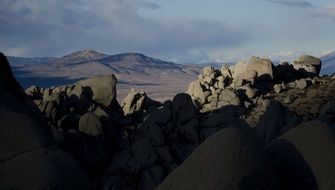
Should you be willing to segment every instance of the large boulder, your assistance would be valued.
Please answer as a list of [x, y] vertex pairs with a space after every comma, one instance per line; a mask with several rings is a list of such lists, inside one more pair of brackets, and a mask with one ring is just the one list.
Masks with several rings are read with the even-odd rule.
[[333, 130], [326, 125], [320, 122], [313, 121], [311, 122], [305, 123], [289, 131], [271, 143], [267, 148], [268, 153], [270, 154], [275, 162], [275, 166], [278, 174], [281, 189], [317, 189], [322, 190], [335, 189], [335, 135]]
[[[109, 75], [107, 76], [103, 76], [95, 77], [79, 81], [74, 85], [79, 86], [80, 86], [84, 88], [84, 89], [88, 91], [87, 93], [90, 99], [106, 107], [108, 107], [115, 103], [116, 99], [116, 84], [117, 80], [115, 76], [113, 75]], [[73, 93], [79, 97], [82, 95], [80, 94], [79, 94]]]
[[76, 189], [89, 189], [89, 180], [73, 159], [73, 158], [63, 151], [56, 147], [49, 147], [45, 148], [41, 148], [27, 152], [23, 154], [19, 154], [7, 161], [0, 163], [0, 189], [6, 190], [7, 189], [21, 189], [42, 190], [46, 189], [55, 190], [60, 190], [65, 189], [69, 190]]
[[52, 134], [48, 126], [42, 126], [39, 121], [32, 117], [29, 109], [25, 106], [19, 103], [12, 97], [8, 93], [4, 91], [0, 87], [0, 142], [0, 159], [1, 161], [9, 159], [12, 157], [46, 146], [53, 144]]
[[89, 183], [87, 177], [70, 155], [59, 149], [56, 145], [50, 128], [37, 108], [30, 104], [31, 101], [14, 78], [9, 65], [3, 54], [0, 54], [0, 147], [0, 189], [69, 189], [89, 189]]
[[12, 96], [16, 98], [18, 101], [23, 102], [27, 99], [27, 94], [26, 96], [25, 92], [20, 85], [15, 79], [12, 72], [10, 65], [7, 59], [4, 54], [0, 52], [0, 87]]
[[233, 65], [229, 68], [232, 74], [232, 78], [234, 78], [234, 79], [241, 74], [247, 71], [248, 63], [244, 61], [239, 61], [239, 62], [234, 65]]
[[50, 129], [45, 122], [41, 121], [42, 117], [40, 117], [31, 108], [20, 103], [6, 92], [0, 89], [0, 151], [0, 158], [1, 162], [0, 167], [0, 189], [88, 189], [88, 179], [84, 173], [70, 155], [61, 150], [56, 146]]
[[258, 57], [251, 57], [249, 61], [249, 63], [247, 67], [247, 70], [253, 70], [257, 71], [258, 76], [259, 80], [261, 80], [266, 79], [266, 80], [270, 79], [274, 79], [275, 76], [274, 67], [273, 63], [268, 59], [266, 59]]
[[[259, 80], [271, 80], [275, 78], [275, 72], [273, 64], [269, 59], [266, 59], [254, 56], [250, 58], [248, 62], [241, 61], [239, 62], [235, 65], [230, 68], [232, 72], [232, 75], [235, 80], [239, 78], [243, 78], [243, 75], [247, 76], [245, 77], [244, 78], [255, 78], [255, 74], [251, 73], [251, 71], [256, 71]], [[248, 71], [249, 73], [244, 73]]]
[[321, 60], [318, 58], [308, 55], [303, 55], [298, 58], [298, 59], [294, 61], [293, 65], [296, 70], [298, 70], [302, 71], [302, 75], [305, 77], [311, 77], [318, 76], [320, 72], [321, 68]]
[[183, 190], [186, 189], [228, 189], [232, 190], [261, 189], [278, 189], [275, 171], [273, 166], [262, 150], [262, 145], [261, 141], [256, 134], [246, 127], [228, 127], [214, 134], [195, 149], [193, 153], [189, 156], [185, 162], [167, 176], [165, 180], [158, 186], [158, 190], [167, 189]]
[[207, 101], [207, 97], [212, 93], [208, 90], [202, 85], [200, 83], [198, 80], [191, 82], [186, 93], [192, 96], [198, 104], [202, 105], [206, 103]]
[[258, 74], [256, 70], [248, 70], [244, 72], [243, 72], [235, 77], [233, 83], [234, 87], [239, 87], [247, 83], [255, 84], [255, 82], [257, 79]]
[[173, 99], [172, 104], [172, 117], [173, 121], [176, 126], [180, 126], [185, 124], [189, 121], [193, 119], [196, 115], [196, 111], [195, 107], [191, 98], [188, 94], [184, 93], [179, 93], [181, 94], [177, 94]]
[[255, 132], [262, 138], [265, 143], [267, 143], [278, 137], [282, 134], [295, 126], [300, 123], [300, 119], [297, 115], [292, 112], [289, 111], [287, 107], [282, 106], [279, 102], [275, 101], [270, 101], [270, 103], [265, 112], [260, 118], [256, 126]]

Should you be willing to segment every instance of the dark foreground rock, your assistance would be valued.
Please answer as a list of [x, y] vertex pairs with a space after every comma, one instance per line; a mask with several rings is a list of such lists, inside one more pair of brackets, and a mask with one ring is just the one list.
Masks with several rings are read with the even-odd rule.
[[291, 130], [274, 141], [267, 146], [267, 151], [274, 161], [281, 189], [303, 189], [320, 190], [335, 189], [335, 132], [325, 124], [314, 121], [312, 122], [305, 123]]
[[[59, 148], [56, 144], [53, 137], [50, 126], [48, 126], [41, 113], [36, 110], [36, 107], [32, 107], [31, 103], [25, 94], [19, 94], [23, 91], [12, 76], [9, 66], [6, 70], [1, 70], [1, 74], [0, 89], [0, 177], [0, 189], [77, 189], [89, 189], [89, 180], [74, 159], [67, 153]], [[3, 68], [9, 65], [6, 59], [1, 59], [0, 67]], [[12, 83], [14, 86], [7, 86]]]
[[196, 148], [186, 161], [170, 174], [157, 189], [174, 189], [178, 190], [187, 189], [241, 189], [278, 189], [277, 177], [273, 166], [271, 162], [264, 153], [261, 140], [257, 136], [251, 129], [239, 127], [229, 127], [218, 132], [209, 138]]

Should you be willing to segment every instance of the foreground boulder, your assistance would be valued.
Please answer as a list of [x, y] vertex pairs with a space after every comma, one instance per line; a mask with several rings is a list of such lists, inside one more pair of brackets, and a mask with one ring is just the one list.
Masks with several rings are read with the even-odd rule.
[[228, 127], [220, 131], [213, 135], [205, 141], [190, 155], [188, 159], [169, 175], [157, 189], [174, 189], [178, 190], [191, 189], [228, 189], [232, 190], [236, 189], [278, 189], [278, 185], [276, 179], [276, 175], [273, 167], [262, 151], [262, 144], [259, 137], [247, 128], [237, 127]]
[[[2, 59], [0, 63], [1, 67], [0, 90], [0, 178], [0, 189], [35, 189], [39, 190], [46, 189], [54, 190], [59, 189], [89, 189], [89, 181], [87, 177], [78, 165], [70, 155], [60, 149], [56, 144], [50, 128], [40, 113], [29, 104], [29, 98], [25, 95], [23, 90], [17, 83], [12, 74], [7, 60], [0, 57]], [[6, 69], [2, 70], [3, 66], [7, 65]], [[14, 86], [9, 86], [11, 84]]]
[[22, 102], [26, 100], [28, 98], [27, 97], [24, 91], [20, 85], [15, 79], [12, 73], [12, 71], [8, 61], [4, 54], [0, 52], [0, 88], [7, 91], [11, 96], [15, 97], [18, 101]]
[[7, 189], [21, 189], [42, 190], [46, 189], [55, 190], [61, 190], [65, 189], [69, 190], [76, 189], [80, 190], [88, 188], [89, 181], [85, 175], [70, 155], [56, 147], [49, 147], [45, 148], [40, 148], [36, 150], [31, 150], [26, 153], [14, 156], [10, 161], [1, 162], [0, 167], [0, 189], [6, 190]]
[[335, 135], [333, 130], [326, 125], [320, 122], [313, 121], [311, 122], [305, 123], [289, 131], [270, 144], [267, 148], [267, 150], [275, 162], [275, 166], [278, 174], [281, 189], [318, 189], [320, 190], [335, 189]]

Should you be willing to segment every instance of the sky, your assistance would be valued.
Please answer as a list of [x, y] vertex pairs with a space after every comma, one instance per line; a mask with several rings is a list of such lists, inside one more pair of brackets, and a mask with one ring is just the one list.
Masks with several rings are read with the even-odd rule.
[[247, 58], [254, 55], [269, 58], [280, 61], [293, 59], [302, 54], [310, 54], [316, 56], [321, 56], [334, 50], [335, 38], [335, 0], [329, 0], [198, 0], [1, 0], [0, 13], [0, 51], [8, 55], [30, 57], [61, 56], [78, 50], [91, 49], [108, 54], [115, 54], [129, 52], [136, 52], [169, 61], [181, 63], [232, 62]]

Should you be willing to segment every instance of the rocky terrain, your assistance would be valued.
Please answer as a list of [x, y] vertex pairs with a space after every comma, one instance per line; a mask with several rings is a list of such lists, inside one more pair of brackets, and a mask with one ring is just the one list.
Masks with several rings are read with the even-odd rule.
[[134, 88], [144, 90], [152, 97], [160, 101], [172, 98], [175, 93], [183, 91], [186, 87], [201, 71], [201, 67], [193, 65], [182, 65], [153, 58], [137, 53], [126, 53], [114, 55], [103, 54], [92, 50], [82, 50], [60, 57], [33, 58], [11, 57], [8, 58], [13, 68], [14, 75], [23, 87], [26, 88], [32, 85], [37, 85], [43, 87], [49, 87], [70, 84], [74, 83], [82, 79], [102, 75], [107, 75], [114, 74], [118, 79], [117, 89], [119, 102], [129, 93], [129, 89]]
[[74, 84], [48, 88], [32, 86], [24, 91], [14, 78], [6, 56], [0, 55], [0, 108], [1, 136], [0, 189], [242, 189], [335, 189], [335, 138], [334, 133], [335, 111], [334, 106], [335, 78], [331, 76], [319, 76], [322, 64], [320, 59], [305, 54], [291, 64], [286, 62], [276, 66], [268, 59], [253, 56], [247, 61], [242, 61], [230, 67], [224, 65], [219, 69], [205, 67], [200, 75], [191, 82], [186, 92], [177, 94], [172, 99], [162, 102], [153, 100], [143, 91], [134, 89], [121, 101], [117, 100], [117, 76], [107, 75], [80, 80]]

